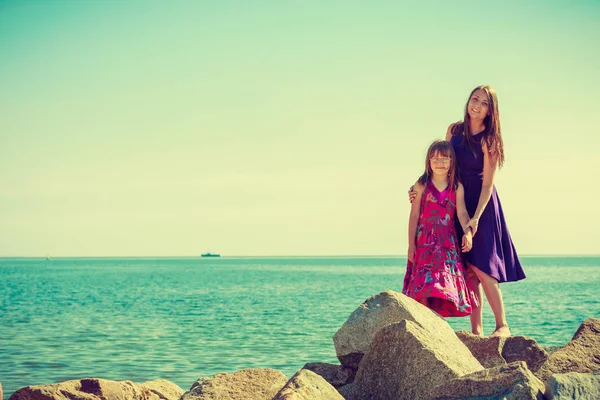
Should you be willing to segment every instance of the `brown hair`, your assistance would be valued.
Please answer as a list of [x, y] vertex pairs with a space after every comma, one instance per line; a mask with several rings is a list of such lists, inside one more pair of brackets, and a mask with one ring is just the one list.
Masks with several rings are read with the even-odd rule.
[[504, 163], [504, 157], [503, 142], [501, 134], [501, 130], [497, 95], [494, 89], [489, 86], [481, 85], [472, 90], [467, 100], [465, 107], [464, 120], [452, 127], [452, 135], [462, 134], [469, 148], [473, 148], [472, 132], [470, 132], [470, 117], [468, 113], [468, 109], [469, 103], [474, 92], [481, 89], [485, 91], [488, 97], [490, 111], [483, 121], [485, 128], [482, 139], [485, 143], [489, 152], [497, 156], [498, 160], [498, 166], [502, 167]]
[[435, 140], [429, 147], [425, 163], [425, 170], [422, 176], [417, 181], [423, 185], [425, 185], [430, 180], [433, 174], [433, 171], [431, 167], [430, 160], [437, 152], [442, 156], [451, 158], [448, 179], [448, 187], [455, 191], [458, 187], [458, 180], [456, 176], [456, 163], [454, 150], [450, 142], [443, 140]]

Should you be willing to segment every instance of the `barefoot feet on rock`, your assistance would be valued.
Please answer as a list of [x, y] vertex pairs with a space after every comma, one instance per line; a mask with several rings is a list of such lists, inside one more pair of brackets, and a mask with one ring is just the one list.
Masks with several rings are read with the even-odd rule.
[[491, 337], [510, 337], [511, 335], [511, 333], [509, 328], [507, 325], [503, 325], [503, 326], [497, 328], [490, 336]]

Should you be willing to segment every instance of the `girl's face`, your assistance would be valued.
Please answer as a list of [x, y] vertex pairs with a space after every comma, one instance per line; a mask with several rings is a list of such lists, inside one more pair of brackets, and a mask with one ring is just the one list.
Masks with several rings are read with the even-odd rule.
[[451, 166], [452, 159], [449, 157], [441, 155], [439, 152], [435, 152], [432, 157], [430, 157], [429, 161], [432, 172], [436, 175], [445, 175], [447, 176]]
[[472, 119], [479, 120], [483, 120], [489, 114], [490, 110], [490, 101], [487, 93], [482, 89], [478, 89], [472, 94], [468, 104], [468, 114]]

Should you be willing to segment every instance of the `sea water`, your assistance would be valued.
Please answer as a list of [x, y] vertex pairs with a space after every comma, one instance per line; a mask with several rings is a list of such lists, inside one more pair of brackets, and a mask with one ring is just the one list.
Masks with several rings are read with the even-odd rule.
[[[366, 299], [384, 290], [401, 291], [407, 259], [399, 257], [223, 257], [219, 258], [129, 258], [0, 259], [0, 378], [6, 398], [20, 387], [91, 377], [142, 382], [157, 379], [168, 379], [187, 391], [198, 378], [221, 372], [232, 372], [245, 368], [275, 368], [290, 377], [307, 362], [337, 363], [332, 337], [355, 309]], [[513, 335], [529, 335], [545, 346], [560, 346], [568, 342], [583, 320], [590, 317], [600, 317], [600, 257], [541, 257], [521, 257], [528, 279], [515, 283], [501, 284], [507, 316]], [[486, 302], [484, 313], [484, 329], [489, 335], [494, 329], [494, 316]], [[449, 322], [455, 330], [470, 329], [469, 318], [450, 318]]]

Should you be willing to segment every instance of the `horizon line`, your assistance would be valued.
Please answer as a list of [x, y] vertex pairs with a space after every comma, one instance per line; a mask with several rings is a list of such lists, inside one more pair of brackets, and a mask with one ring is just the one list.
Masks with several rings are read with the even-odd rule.
[[[208, 258], [212, 260], [222, 258], [323, 258], [327, 257], [334, 258], [346, 258], [350, 257], [369, 258], [406, 258], [406, 255], [388, 254], [351, 254], [339, 255], [324, 254], [320, 255], [316, 254], [308, 255], [290, 255], [281, 254], [277, 255], [220, 255], [217, 257], [203, 257], [200, 255], [170, 255], [166, 256], [150, 255], [133, 255], [128, 256], [120, 255], [113, 255], [99, 256], [97, 255], [63, 256], [4, 256], [0, 255], [0, 259], [56, 259], [99, 258], [118, 258], [123, 259], [146, 258], [155, 259], [184, 258], [188, 259], [195, 258]], [[533, 254], [523, 254], [518, 257], [600, 257], [600, 254], [584, 253], [542, 254], [543, 253]]]

